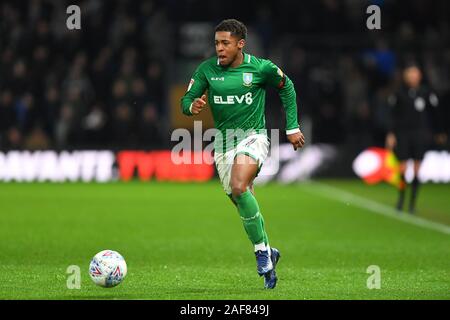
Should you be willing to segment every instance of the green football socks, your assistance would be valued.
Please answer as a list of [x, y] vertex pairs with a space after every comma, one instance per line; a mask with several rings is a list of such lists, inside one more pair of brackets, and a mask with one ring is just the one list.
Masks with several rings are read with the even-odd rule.
[[251, 192], [249, 190], [234, 198], [237, 205], [238, 211], [243, 222], [244, 227], [251, 242], [255, 245], [263, 243], [266, 245], [268, 244], [268, 238], [264, 228], [264, 221], [259, 209], [257, 201]]

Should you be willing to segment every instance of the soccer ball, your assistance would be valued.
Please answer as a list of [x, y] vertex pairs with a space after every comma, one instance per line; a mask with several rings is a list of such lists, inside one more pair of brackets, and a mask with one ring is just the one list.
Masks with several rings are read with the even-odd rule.
[[95, 284], [104, 287], [112, 287], [116, 286], [122, 282], [125, 277], [127, 273], [127, 266], [125, 261], [123, 257], [118, 252], [110, 250], [103, 250], [95, 255], [90, 263], [89, 272], [91, 278]]

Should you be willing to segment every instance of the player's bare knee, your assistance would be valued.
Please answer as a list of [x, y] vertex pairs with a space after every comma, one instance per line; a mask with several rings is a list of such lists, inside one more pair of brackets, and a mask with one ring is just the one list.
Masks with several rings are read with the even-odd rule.
[[247, 186], [244, 184], [241, 183], [231, 184], [231, 189], [233, 198], [235, 198], [239, 196], [243, 193], [247, 191]]

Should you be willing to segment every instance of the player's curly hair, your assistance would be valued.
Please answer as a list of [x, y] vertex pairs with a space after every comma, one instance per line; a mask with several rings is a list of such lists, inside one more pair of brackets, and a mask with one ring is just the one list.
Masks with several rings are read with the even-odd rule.
[[241, 22], [235, 19], [226, 19], [221, 22], [216, 26], [215, 31], [215, 32], [222, 31], [230, 32], [232, 36], [236, 36], [239, 40], [242, 39], [246, 40], [247, 35], [247, 29], [245, 25]]

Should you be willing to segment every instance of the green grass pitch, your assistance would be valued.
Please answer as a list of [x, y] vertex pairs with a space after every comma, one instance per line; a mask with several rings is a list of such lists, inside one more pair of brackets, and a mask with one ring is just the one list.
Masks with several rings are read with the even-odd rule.
[[[265, 221], [271, 244], [280, 249], [282, 257], [278, 266], [279, 281], [276, 290], [264, 290], [262, 278], [258, 277], [252, 247], [246, 236], [236, 209], [222, 191], [218, 181], [201, 184], [149, 183], [69, 184], [0, 184], [0, 299], [275, 299], [292, 300], [315, 299], [450, 299], [450, 185], [424, 185], [420, 192], [417, 216], [440, 224], [439, 230], [380, 214], [370, 208], [375, 202], [387, 208], [395, 202], [396, 191], [388, 185], [367, 186], [356, 180], [324, 180], [324, 181], [285, 186], [274, 184], [256, 187], [256, 193]], [[118, 287], [107, 289], [95, 286], [88, 274], [89, 263], [94, 254], [104, 249], [117, 250], [124, 256], [128, 265], [128, 275]], [[66, 268], [77, 264], [81, 269], [81, 289], [68, 289]], [[372, 265], [380, 266], [381, 274], [381, 289], [368, 289], [367, 280], [371, 276], [366, 269]], [[356, 195], [360, 201], [354, 201], [344, 195]]]

